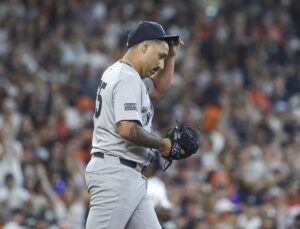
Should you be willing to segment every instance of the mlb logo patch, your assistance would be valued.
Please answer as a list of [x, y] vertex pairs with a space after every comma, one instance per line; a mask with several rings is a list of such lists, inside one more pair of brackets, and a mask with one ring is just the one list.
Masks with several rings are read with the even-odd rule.
[[147, 107], [142, 107], [142, 111], [141, 109], [142, 114], [148, 113], [146, 112], [148, 111]]

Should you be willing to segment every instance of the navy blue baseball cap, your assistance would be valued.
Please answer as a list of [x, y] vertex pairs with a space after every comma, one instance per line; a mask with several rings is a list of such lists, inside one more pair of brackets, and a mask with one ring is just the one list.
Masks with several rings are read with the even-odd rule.
[[180, 36], [176, 35], [167, 35], [165, 31], [162, 26], [158, 23], [150, 21], [142, 21], [138, 24], [137, 28], [128, 34], [127, 45], [128, 49], [134, 45], [142, 42], [146, 40], [163, 40], [167, 41], [174, 40], [178, 40]]

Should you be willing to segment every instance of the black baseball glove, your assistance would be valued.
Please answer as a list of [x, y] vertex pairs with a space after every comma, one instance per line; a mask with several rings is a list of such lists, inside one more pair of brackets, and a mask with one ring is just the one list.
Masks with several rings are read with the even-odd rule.
[[[168, 170], [167, 169], [171, 164], [173, 160], [179, 160], [184, 159], [191, 156], [192, 154], [196, 153], [199, 147], [200, 143], [200, 135], [199, 131], [193, 129], [177, 121], [177, 123], [176, 127], [169, 130], [166, 136], [166, 137], [171, 139], [172, 145], [171, 150], [168, 156], [164, 157], [169, 163], [165, 166], [164, 171]], [[184, 150], [184, 154], [181, 153], [181, 149]]]

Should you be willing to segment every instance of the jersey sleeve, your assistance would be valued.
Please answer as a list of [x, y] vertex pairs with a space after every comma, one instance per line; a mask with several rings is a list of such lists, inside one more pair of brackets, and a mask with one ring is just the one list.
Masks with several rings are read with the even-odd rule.
[[129, 76], [121, 79], [116, 83], [113, 94], [113, 99], [115, 115], [115, 123], [124, 120], [135, 120], [142, 124], [141, 110], [142, 92], [141, 81], [134, 76]]

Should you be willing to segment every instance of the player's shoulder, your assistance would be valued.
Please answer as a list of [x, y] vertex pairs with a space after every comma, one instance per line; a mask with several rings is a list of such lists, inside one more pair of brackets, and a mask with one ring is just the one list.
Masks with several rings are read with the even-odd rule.
[[103, 77], [108, 79], [112, 81], [122, 81], [126, 80], [131, 82], [135, 81], [140, 83], [141, 79], [139, 75], [136, 70], [135, 70], [131, 67], [119, 61], [117, 61], [109, 67], [106, 70], [103, 74]]
[[119, 62], [119, 64], [118, 66], [120, 69], [118, 80], [119, 81], [125, 81], [132, 84], [140, 84], [142, 81], [140, 76], [136, 70], [130, 66], [126, 64]]
[[114, 63], [107, 68], [104, 72], [103, 75], [110, 75], [118, 73], [120, 70], [120, 66], [118, 62], [116, 62]]

